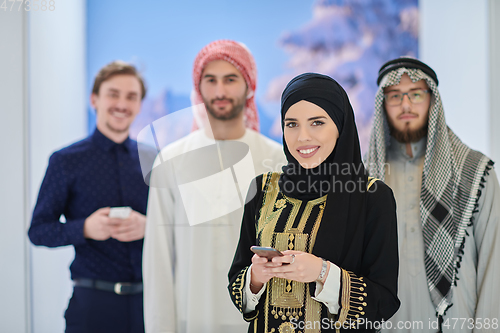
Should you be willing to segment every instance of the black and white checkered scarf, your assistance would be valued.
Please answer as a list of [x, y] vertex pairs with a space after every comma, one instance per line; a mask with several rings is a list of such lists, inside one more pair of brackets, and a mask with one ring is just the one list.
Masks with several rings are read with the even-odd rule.
[[381, 82], [376, 95], [375, 104], [374, 122], [370, 139], [369, 151], [365, 162], [371, 176], [381, 179], [385, 179], [386, 147], [390, 144], [389, 129], [383, 105], [385, 87], [398, 84], [402, 75], [406, 72], [413, 82], [424, 79], [433, 93], [429, 113], [427, 144], [423, 169], [420, 202], [420, 209], [424, 246], [425, 267], [429, 290], [438, 317], [442, 317], [452, 304], [452, 287], [457, 284], [457, 275], [463, 253], [467, 226], [473, 223], [473, 215], [477, 210], [477, 202], [481, 193], [480, 188], [484, 187], [484, 175], [494, 164], [488, 157], [467, 147], [446, 125], [443, 107], [436, 83], [421, 70], [401, 67], [385, 75]]

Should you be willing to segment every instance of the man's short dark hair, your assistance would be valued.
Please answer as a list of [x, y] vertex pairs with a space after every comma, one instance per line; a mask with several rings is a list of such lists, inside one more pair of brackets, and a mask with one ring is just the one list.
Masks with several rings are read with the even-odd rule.
[[92, 93], [98, 95], [99, 90], [102, 83], [107, 80], [117, 75], [130, 75], [135, 76], [138, 80], [140, 84], [142, 93], [141, 96], [141, 100], [145, 98], [146, 93], [146, 89], [143, 77], [142, 76], [133, 65], [130, 64], [123, 61], [118, 60], [112, 62], [101, 68], [95, 78], [94, 83], [92, 90]]

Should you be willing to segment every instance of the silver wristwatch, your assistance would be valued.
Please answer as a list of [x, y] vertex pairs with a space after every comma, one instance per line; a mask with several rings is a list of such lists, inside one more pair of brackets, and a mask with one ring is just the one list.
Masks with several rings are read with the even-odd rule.
[[324, 278], [326, 274], [328, 266], [327, 261], [325, 259], [321, 258], [322, 260], [322, 267], [319, 275], [318, 278], [319, 281], [323, 281]]

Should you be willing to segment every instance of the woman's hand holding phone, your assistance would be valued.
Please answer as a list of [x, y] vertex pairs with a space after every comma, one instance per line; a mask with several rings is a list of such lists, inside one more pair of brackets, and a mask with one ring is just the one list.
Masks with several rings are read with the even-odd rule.
[[[322, 268], [323, 259], [312, 254], [300, 251], [288, 250], [282, 253], [284, 257], [278, 257], [273, 259], [273, 262], [279, 265], [263, 269], [263, 273], [271, 273], [273, 277], [283, 278], [300, 282], [307, 283], [316, 281]], [[329, 268], [328, 264], [326, 274], [328, 274]]]
[[276, 249], [253, 246], [252, 245], [251, 250], [255, 253], [252, 259], [251, 278], [250, 287], [253, 294], [257, 293], [261, 289], [264, 284], [274, 277], [273, 273], [263, 271], [267, 268], [277, 267], [283, 265], [280, 263], [275, 263], [271, 261], [273, 257], [283, 256], [283, 254]]
[[268, 281], [273, 277], [279, 277], [306, 283], [315, 281], [320, 273], [322, 265], [322, 259], [312, 254], [300, 251], [289, 250], [282, 252], [272, 248], [254, 247], [250, 248], [255, 254], [252, 259], [252, 273], [251, 288], [254, 293], [259, 291], [264, 283]]

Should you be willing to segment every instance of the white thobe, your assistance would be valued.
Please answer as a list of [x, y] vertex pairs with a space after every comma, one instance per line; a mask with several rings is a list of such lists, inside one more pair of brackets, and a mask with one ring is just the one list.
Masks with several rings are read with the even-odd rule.
[[[144, 300], [145, 329], [147, 333], [232, 333], [247, 332], [248, 326], [241, 314], [232, 303], [227, 290], [228, 280], [227, 275], [232, 262], [239, 236], [243, 211], [243, 205], [237, 210], [208, 222], [193, 225], [189, 225], [188, 216], [203, 216], [200, 212], [200, 202], [182, 197], [174, 173], [157, 174], [153, 171], [149, 196], [143, 258]], [[275, 142], [252, 130], [247, 129], [245, 135], [237, 141], [242, 142], [249, 146], [255, 172], [253, 176], [272, 171], [279, 171], [286, 162], [282, 146]], [[198, 148], [215, 144], [200, 130], [166, 147], [162, 152], [163, 161], [186, 153]], [[154, 182], [162, 177], [163, 187], [154, 187]], [[223, 205], [219, 205], [211, 212], [224, 211]], [[242, 194], [244, 200], [246, 190]], [[204, 160], [198, 162], [203, 165]]]
[[[406, 145], [398, 142], [393, 138], [387, 150], [387, 164], [385, 181], [393, 189], [397, 205], [399, 256], [400, 262], [399, 273], [398, 296], [401, 302], [401, 306], [397, 313], [383, 327], [392, 329], [383, 329], [382, 332], [437, 332], [438, 325], [435, 308], [431, 300], [428, 288], [424, 260], [424, 247], [420, 214], [419, 209], [423, 166], [426, 146], [426, 137], [411, 145], [413, 157], [409, 157], [406, 152]], [[479, 202], [479, 212], [474, 214], [474, 221], [472, 226], [467, 227], [464, 252], [458, 275], [457, 287], [453, 287], [452, 305], [444, 315], [443, 332], [500, 332], [500, 283], [498, 279], [500, 272], [500, 189], [495, 171], [492, 169], [486, 178], [486, 185], [482, 192]]]

